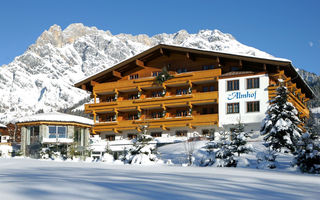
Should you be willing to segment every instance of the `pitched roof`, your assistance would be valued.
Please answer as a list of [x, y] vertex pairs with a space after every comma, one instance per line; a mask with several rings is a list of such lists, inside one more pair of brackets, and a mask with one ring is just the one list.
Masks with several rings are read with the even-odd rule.
[[143, 52], [125, 60], [109, 68], [103, 70], [81, 80], [77, 82], [74, 86], [79, 88], [83, 85], [90, 85], [90, 82], [100, 78], [109, 73], [136, 61], [137, 60], [143, 60], [152, 57], [151, 55], [157, 52], [160, 54], [161, 50], [163, 52], [167, 50], [170, 51], [182, 52], [194, 54], [203, 55], [221, 58], [239, 60], [251, 62], [255, 62], [265, 64], [275, 65], [282, 66], [286, 67], [292, 77], [297, 80], [298, 84], [304, 89], [309, 97], [313, 97], [314, 93], [308, 85], [297, 72], [292, 64], [290, 60], [285, 59], [281, 58], [264, 58], [247, 55], [227, 53], [214, 51], [210, 50], [204, 50], [184, 47], [171, 45], [159, 44]]

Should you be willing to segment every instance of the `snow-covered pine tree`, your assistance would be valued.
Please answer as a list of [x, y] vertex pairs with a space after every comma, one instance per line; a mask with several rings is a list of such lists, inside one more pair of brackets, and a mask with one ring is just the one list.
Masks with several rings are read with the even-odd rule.
[[265, 146], [275, 151], [279, 152], [284, 148], [289, 149], [293, 153], [295, 152], [298, 139], [300, 136], [302, 131], [298, 126], [301, 122], [297, 115], [298, 115], [298, 112], [294, 106], [288, 100], [288, 95], [289, 93], [287, 89], [284, 85], [283, 80], [279, 79], [280, 86], [277, 89], [277, 94], [275, 98], [270, 101], [271, 105], [268, 107], [267, 114], [264, 120], [260, 131], [261, 135], [264, 135]]
[[252, 150], [251, 149], [247, 144], [247, 138], [249, 137], [249, 133], [245, 132], [244, 129], [244, 125], [239, 121], [231, 131], [231, 143], [232, 149], [235, 154], [236, 152], [239, 158], [240, 154], [247, 153], [248, 153]]
[[204, 157], [200, 162], [200, 166], [204, 166], [204, 167], [208, 166], [212, 166], [215, 162], [215, 149], [217, 145], [216, 144], [214, 140], [214, 137], [215, 129], [209, 129], [209, 140], [203, 148], [204, 149], [206, 153]]
[[147, 125], [143, 125], [139, 128], [141, 129], [141, 133], [137, 135], [137, 137], [134, 141], [134, 143], [132, 147], [126, 152], [126, 154], [123, 159], [124, 162], [130, 164], [146, 164], [154, 162], [156, 162], [158, 159], [156, 155], [157, 154], [155, 145], [153, 144], [148, 143], [153, 140], [153, 137], [147, 134], [149, 126]]
[[276, 160], [277, 155], [275, 151], [269, 148], [267, 151], [268, 152], [258, 152], [256, 156], [257, 158], [257, 168], [260, 169], [267, 169], [265, 168], [273, 169], [277, 167], [278, 166], [278, 162]]
[[306, 124], [306, 128], [307, 132], [302, 135], [298, 143], [298, 147], [296, 152], [297, 154], [294, 159], [293, 164], [293, 165], [297, 165], [302, 172], [320, 174], [320, 143], [319, 128], [316, 124], [314, 119], [313, 114], [311, 114], [309, 119]]
[[220, 134], [220, 139], [221, 140], [217, 141], [216, 146], [217, 150], [215, 154], [216, 161], [215, 165], [218, 167], [236, 167], [237, 165], [237, 160], [234, 159], [233, 147], [231, 146], [231, 142], [229, 139], [229, 133], [225, 131], [221, 131]]

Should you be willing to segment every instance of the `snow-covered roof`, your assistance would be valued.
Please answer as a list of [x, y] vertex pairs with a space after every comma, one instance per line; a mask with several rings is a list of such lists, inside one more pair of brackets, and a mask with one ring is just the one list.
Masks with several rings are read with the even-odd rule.
[[71, 122], [83, 124], [92, 125], [94, 124], [93, 120], [91, 120], [87, 118], [82, 117], [68, 114], [56, 112], [51, 112], [49, 113], [42, 113], [24, 117], [19, 118], [12, 121], [14, 123], [34, 122], [42, 121], [49, 122]]
[[0, 128], [7, 128], [5, 125], [0, 123]]

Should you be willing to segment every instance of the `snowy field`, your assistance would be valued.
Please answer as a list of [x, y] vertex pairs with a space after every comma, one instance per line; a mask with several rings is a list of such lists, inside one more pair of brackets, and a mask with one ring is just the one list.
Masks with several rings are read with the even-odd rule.
[[75, 199], [79, 200], [84, 199], [159, 199], [291, 199], [319, 199], [320, 193], [320, 177], [312, 175], [305, 175], [294, 172], [265, 171], [247, 168], [230, 168], [163, 166], [159, 165], [151, 166], [135, 166], [100, 163], [66, 162], [45, 161], [28, 159], [7, 159], [1, 158], [0, 163], [0, 200], [6, 200], [17, 199], [21, 200], [26, 199]]

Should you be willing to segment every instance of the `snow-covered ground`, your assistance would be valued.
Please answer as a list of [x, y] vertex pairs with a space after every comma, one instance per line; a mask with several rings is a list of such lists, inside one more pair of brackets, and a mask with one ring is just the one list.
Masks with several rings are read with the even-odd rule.
[[[255, 169], [255, 153], [263, 150], [262, 142], [251, 142], [255, 151], [242, 157], [249, 159], [250, 167], [244, 168], [191, 167], [182, 167], [182, 164], [187, 162], [183, 143], [167, 145], [159, 148], [160, 158], [166, 162], [170, 159], [174, 165], [157, 164], [148, 166], [136, 165], [125, 165], [118, 162], [109, 163], [99, 162], [81, 162], [36, 160], [24, 158], [0, 158], [0, 199], [40, 199], [44, 200], [53, 199], [134, 199], [256, 199], [318, 199], [320, 192], [320, 175], [309, 175], [298, 172], [290, 167], [290, 161], [292, 157], [283, 154], [279, 156], [280, 168], [273, 170], [267, 170]], [[195, 153], [202, 147], [205, 141], [194, 142]]]
[[[165, 164], [169, 162], [175, 165], [182, 165], [188, 163], [186, 153], [185, 146], [185, 142], [181, 143], [166, 145], [158, 148], [158, 152], [160, 153], [160, 159], [164, 161]], [[252, 141], [247, 144], [251, 146], [252, 150], [250, 153], [241, 155], [241, 161], [246, 158], [249, 164], [248, 168], [257, 168], [257, 161], [256, 154], [259, 152], [263, 152], [267, 150], [263, 145], [261, 141], [256, 141]], [[293, 156], [289, 154], [279, 153], [277, 159], [279, 166], [276, 170], [286, 172], [295, 171], [299, 171], [296, 169], [291, 167], [291, 163]], [[200, 148], [203, 148], [208, 141], [198, 141], [196, 142], [190, 142], [189, 147], [190, 145], [194, 147], [193, 155], [195, 160], [193, 165], [199, 165], [199, 162], [206, 156], [201, 152], [205, 150]]]
[[1, 199], [44, 199], [122, 199], [240, 199], [318, 199], [320, 192], [320, 177], [308, 175], [251, 169], [237, 168], [213, 168], [166, 166], [151, 166], [109, 165], [102, 163], [60, 162], [35, 160], [29, 159], [0, 159], [0, 189]]

